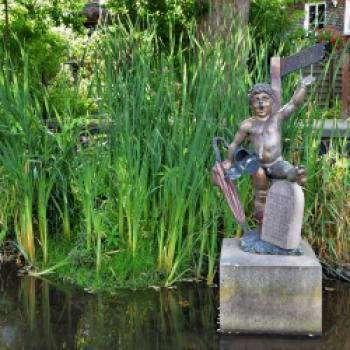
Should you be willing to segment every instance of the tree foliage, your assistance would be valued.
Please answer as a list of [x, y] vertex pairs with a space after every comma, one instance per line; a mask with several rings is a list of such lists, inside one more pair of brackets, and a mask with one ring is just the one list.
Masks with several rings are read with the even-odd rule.
[[28, 58], [32, 73], [36, 72], [42, 82], [46, 83], [56, 76], [63, 58], [66, 57], [68, 50], [68, 43], [60, 31], [62, 31], [62, 27], [77, 31], [82, 31], [83, 18], [80, 14], [84, 1], [80, 0], [18, 0], [12, 1], [7, 1], [0, 19], [0, 38], [8, 53], [15, 67], [23, 47], [28, 54]]
[[254, 31], [254, 36], [258, 44], [264, 44], [268, 39], [270, 48], [269, 49], [269, 54], [273, 54], [283, 45], [287, 51], [288, 49], [288, 44], [290, 40], [291, 30], [291, 24], [292, 24], [290, 15], [287, 10], [286, 5], [287, 1], [275, 0], [254, 0], [251, 5], [249, 22]]
[[205, 8], [205, 3], [203, 1], [195, 0], [125, 0], [108, 0], [108, 6], [112, 11], [118, 15], [128, 15], [134, 22], [137, 18], [147, 26], [147, 22], [151, 21], [157, 25], [157, 32], [163, 39], [167, 39], [169, 35], [169, 24], [172, 24], [176, 35], [189, 26], [192, 20]]

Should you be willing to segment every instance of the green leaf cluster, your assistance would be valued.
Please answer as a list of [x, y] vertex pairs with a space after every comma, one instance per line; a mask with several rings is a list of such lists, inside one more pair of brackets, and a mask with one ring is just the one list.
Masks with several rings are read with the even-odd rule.
[[175, 37], [179, 35], [184, 29], [188, 28], [193, 19], [202, 11], [205, 5], [203, 1], [195, 0], [113, 0], [109, 0], [107, 6], [116, 14], [121, 16], [126, 15], [130, 17], [134, 22], [137, 18], [146, 25], [150, 22], [156, 23], [158, 35], [165, 40], [169, 39], [169, 23], [172, 23], [175, 33]]
[[263, 46], [268, 42], [269, 49], [268, 55], [286, 55], [290, 53], [291, 49], [305, 37], [305, 33], [303, 28], [293, 24], [300, 15], [300, 11], [293, 10], [293, 12], [288, 11], [288, 6], [292, 4], [293, 2], [289, 0], [254, 0], [251, 5], [250, 12], [249, 22], [254, 31], [254, 37], [258, 45]]
[[[83, 18], [80, 14], [83, 4], [83, 0], [74, 1], [70, 0], [55, 0], [51, 1], [45, 0], [40, 1], [34, 0], [18, 0], [14, 1], [7, 1], [7, 12], [4, 6], [0, 19], [0, 39], [10, 57], [11, 61], [14, 65], [14, 69], [20, 69], [18, 59], [21, 55], [21, 49], [25, 48], [29, 57], [29, 65], [32, 72], [31, 76], [36, 76], [41, 83], [48, 84], [57, 74], [64, 59], [67, 55], [68, 51], [68, 42], [63, 33], [68, 30], [73, 31], [82, 31]], [[7, 14], [8, 22], [6, 19]]]

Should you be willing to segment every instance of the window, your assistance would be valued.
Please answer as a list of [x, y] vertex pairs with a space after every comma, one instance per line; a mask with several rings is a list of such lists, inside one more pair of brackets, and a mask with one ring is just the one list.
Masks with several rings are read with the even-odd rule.
[[346, 0], [345, 12], [344, 17], [344, 34], [350, 35], [350, 0]]
[[322, 3], [312, 4], [305, 4], [305, 13], [304, 28], [308, 31], [319, 28], [323, 28], [325, 26], [326, 18], [326, 2], [320, 2]]

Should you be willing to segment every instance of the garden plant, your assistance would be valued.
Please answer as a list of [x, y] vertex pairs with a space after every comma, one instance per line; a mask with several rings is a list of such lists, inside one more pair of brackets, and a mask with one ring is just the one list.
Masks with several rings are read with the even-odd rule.
[[[214, 160], [210, 141], [216, 134], [231, 139], [241, 121], [249, 115], [246, 98], [248, 89], [257, 81], [268, 81], [268, 42], [257, 46], [253, 36], [236, 27], [230, 38], [213, 43], [199, 38], [194, 27], [188, 26], [179, 35], [171, 24], [167, 28], [167, 42], [151, 21], [146, 28], [138, 22], [117, 19], [113, 26], [102, 28], [90, 38], [85, 54], [89, 64], [82, 65], [75, 79], [63, 66], [52, 74], [52, 80], [43, 82], [41, 78], [45, 64], [33, 67], [33, 53], [27, 45], [19, 40], [16, 61], [5, 44], [0, 53], [0, 184], [2, 192], [0, 199], [0, 241], [13, 241], [32, 267], [32, 274], [54, 273], [92, 290], [106, 289], [111, 290], [117, 286], [132, 287], [159, 284], [168, 286], [179, 280], [187, 278], [214, 283], [221, 239], [242, 233], [223, 202], [220, 193], [212, 185], [211, 170]], [[283, 157], [295, 164], [306, 164], [308, 180], [305, 186], [306, 201], [303, 234], [315, 247], [319, 257], [328, 266], [349, 265], [350, 236], [349, 207], [349, 161], [345, 154], [346, 140], [334, 139], [331, 153], [321, 157], [319, 153], [321, 134], [315, 134], [312, 128], [313, 120], [326, 112], [318, 107], [316, 93], [311, 93], [303, 108], [284, 126], [284, 137], [287, 141]], [[248, 177], [243, 177], [237, 184], [244, 208], [252, 207], [253, 200]], [[289, 100], [299, 77], [299, 72], [284, 79], [284, 100]], [[248, 217], [249, 226], [255, 224], [253, 217]]]

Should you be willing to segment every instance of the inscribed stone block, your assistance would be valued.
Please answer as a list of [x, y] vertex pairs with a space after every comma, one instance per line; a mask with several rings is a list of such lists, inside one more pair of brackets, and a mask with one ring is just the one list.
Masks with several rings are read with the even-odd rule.
[[301, 232], [304, 209], [304, 195], [302, 189], [297, 183], [282, 180], [280, 181], [275, 181], [269, 190], [266, 203], [263, 222], [261, 239], [285, 249], [294, 249], [299, 246], [301, 239]]

